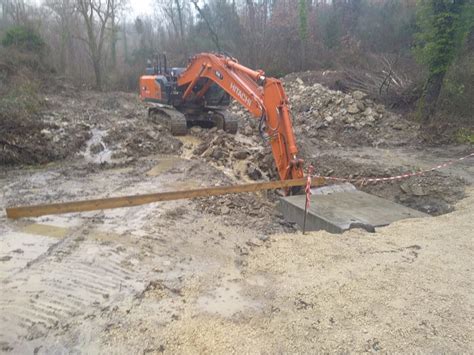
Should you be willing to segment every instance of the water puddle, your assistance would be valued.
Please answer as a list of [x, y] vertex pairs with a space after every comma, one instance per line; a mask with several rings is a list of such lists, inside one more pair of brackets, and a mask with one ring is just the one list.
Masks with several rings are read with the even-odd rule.
[[181, 156], [185, 159], [192, 159], [193, 157], [193, 152], [196, 147], [202, 142], [202, 140], [194, 136], [188, 135], [184, 136], [177, 136], [176, 138], [180, 140], [183, 144], [183, 148]]
[[67, 228], [52, 225], [44, 224], [40, 224], [34, 223], [36, 224], [31, 224], [23, 228], [20, 232], [24, 233], [43, 236], [61, 239], [66, 236], [68, 232]]
[[196, 189], [202, 187], [202, 185], [197, 181], [193, 179], [185, 181], [170, 181], [164, 184], [165, 187], [168, 188], [175, 190], [181, 190]]
[[147, 172], [146, 175], [151, 176], [158, 176], [168, 171], [175, 166], [176, 166], [180, 159], [176, 158], [164, 158], [159, 161], [159, 163]]
[[[106, 163], [110, 163], [112, 159], [112, 151], [108, 149], [106, 145], [103, 141], [103, 137], [105, 136], [107, 132], [103, 130], [97, 129], [91, 129], [92, 136], [87, 142], [86, 149], [84, 153], [84, 159], [88, 162], [99, 164]], [[96, 152], [95, 151], [96, 149], [100, 149]]]

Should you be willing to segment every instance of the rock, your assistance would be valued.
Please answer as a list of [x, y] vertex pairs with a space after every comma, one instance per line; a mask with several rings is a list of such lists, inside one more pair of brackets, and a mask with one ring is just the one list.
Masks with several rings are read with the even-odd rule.
[[327, 123], [330, 123], [335, 119], [331, 116], [327, 116], [324, 118]]
[[230, 211], [229, 207], [225, 206], [222, 206], [220, 210], [220, 211], [222, 215], [226, 215], [230, 213]]
[[375, 117], [371, 116], [367, 116], [366, 119], [366, 121], [372, 123], [376, 121]]
[[428, 192], [421, 184], [416, 183], [410, 184], [409, 182], [405, 182], [399, 187], [406, 193], [410, 193], [416, 196], [425, 196], [429, 194], [429, 190]]
[[350, 104], [347, 109], [347, 113], [348, 112], [351, 114], [355, 114], [360, 112], [360, 110], [356, 103], [352, 104]]
[[244, 129], [244, 130], [243, 134], [247, 136], [253, 136], [254, 133], [253, 132], [252, 128], [250, 126], [246, 126]]
[[207, 142], [206, 144], [205, 142], [200, 144], [194, 149], [193, 153], [194, 155], [199, 156], [203, 154], [206, 150], [208, 147]]
[[365, 104], [364, 106], [363, 102], [359, 101], [357, 102], [356, 103], [357, 107], [360, 111], [364, 111], [365, 109]]
[[301, 85], [304, 85], [304, 83], [302, 79], [298, 77], [296, 80], [297, 83]]
[[362, 100], [368, 95], [363, 92], [359, 91], [354, 91], [356, 92], [353, 92], [352, 96], [357, 100]]
[[372, 108], [368, 107], [368, 109], [367, 107], [363, 113], [364, 116], [370, 116], [374, 113], [373, 112]]
[[376, 104], [375, 109], [378, 113], [384, 113], [385, 111], [385, 109], [383, 105], [377, 105]]
[[41, 134], [47, 139], [51, 139], [53, 138], [53, 134], [50, 130], [46, 129], [42, 129], [41, 132]]
[[258, 180], [262, 178], [262, 173], [255, 167], [251, 165], [249, 165], [246, 172], [249, 177], [253, 180]]
[[211, 157], [217, 160], [219, 160], [223, 158], [224, 154], [222, 150], [217, 148], [218, 149], [214, 149], [211, 155]]
[[104, 149], [104, 145], [102, 143], [99, 143], [91, 145], [90, 150], [91, 153], [93, 154], [97, 154], [103, 151]]
[[402, 122], [395, 122], [391, 125], [394, 130], [398, 130], [401, 131], [405, 129], [406, 127], [406, 125]]
[[202, 128], [199, 126], [194, 126], [190, 128], [191, 133], [200, 133], [202, 132]]
[[243, 160], [247, 158], [250, 154], [250, 152], [246, 150], [239, 150], [235, 152], [234, 151], [233, 156], [234, 158], [239, 160]]

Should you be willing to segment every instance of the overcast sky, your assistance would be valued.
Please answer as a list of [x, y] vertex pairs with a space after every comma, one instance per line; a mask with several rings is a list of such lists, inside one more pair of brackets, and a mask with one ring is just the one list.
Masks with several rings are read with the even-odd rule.
[[135, 17], [140, 15], [147, 14], [152, 15], [153, 13], [153, 5], [152, 7], [153, 0], [130, 0], [129, 4], [130, 4], [132, 10], [130, 15], [131, 17]]

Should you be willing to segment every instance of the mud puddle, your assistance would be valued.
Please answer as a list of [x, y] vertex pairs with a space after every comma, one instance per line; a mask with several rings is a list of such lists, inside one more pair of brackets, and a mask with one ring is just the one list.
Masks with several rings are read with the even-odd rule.
[[108, 163], [112, 163], [112, 156], [113, 152], [108, 148], [104, 141], [104, 137], [108, 134], [105, 130], [95, 128], [91, 130], [92, 137], [86, 142], [86, 148], [83, 154], [84, 158], [86, 162], [98, 164]]
[[183, 147], [181, 157], [185, 159], [192, 159], [193, 157], [193, 153], [194, 149], [203, 141], [201, 139], [195, 136], [189, 134], [185, 136], [180, 136], [176, 137], [177, 139], [183, 143]]

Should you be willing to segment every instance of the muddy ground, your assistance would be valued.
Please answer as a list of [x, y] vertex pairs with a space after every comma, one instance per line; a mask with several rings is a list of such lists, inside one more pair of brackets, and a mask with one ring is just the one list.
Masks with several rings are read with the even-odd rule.
[[[356, 229], [337, 236], [319, 231], [303, 235], [281, 218], [275, 206], [279, 196], [271, 193], [166, 202], [131, 208], [10, 221], [0, 213], [0, 350], [6, 353], [307, 353], [335, 351], [348, 352], [473, 352], [473, 249], [474, 169], [472, 160], [466, 160], [447, 169], [392, 184], [360, 186], [367, 191], [429, 213], [436, 217], [401, 221], [370, 234]], [[177, 139], [146, 118], [146, 112], [133, 94], [114, 93], [100, 94], [86, 91], [49, 95], [44, 122], [49, 128], [41, 133], [43, 139], [56, 139], [57, 155], [46, 156], [47, 165], [0, 166], [0, 207], [192, 188], [275, 178], [272, 163], [258, 135], [245, 125], [234, 138], [215, 130], [192, 129], [188, 136]], [[382, 176], [428, 168], [471, 152], [469, 146], [422, 147], [419, 142], [404, 143], [394, 116], [384, 113], [367, 126], [381, 139], [345, 144], [351, 130], [365, 130], [352, 120], [333, 118], [320, 137], [322, 141], [332, 139], [331, 125], [346, 132], [334, 145], [314, 144], [309, 134], [301, 133], [303, 156], [323, 174], [334, 176]], [[327, 122], [322, 110], [317, 118], [312, 108], [304, 116]], [[69, 146], [71, 132], [81, 142]], [[343, 97], [352, 106], [354, 97]], [[368, 118], [360, 112], [354, 117]]]

